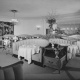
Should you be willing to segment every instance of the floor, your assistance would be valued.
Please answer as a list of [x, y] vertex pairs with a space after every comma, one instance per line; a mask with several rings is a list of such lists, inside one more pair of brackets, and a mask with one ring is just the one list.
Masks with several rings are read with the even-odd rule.
[[[60, 74], [59, 74], [55, 71], [56, 72], [52, 71], [51, 70], [53, 69], [45, 68], [44, 68], [38, 65], [33, 64], [35, 63], [29, 65], [26, 60], [25, 62], [23, 59], [24, 63], [23, 68], [25, 80], [80, 80], [80, 57], [76, 57], [68, 61], [67, 65], [66, 63], [66, 68], [62, 69]], [[5, 49], [4, 51], [0, 50], [0, 54], [5, 55], [6, 57], [5, 56], [6, 60], [6, 62], [3, 63], [3, 60], [2, 62], [2, 64], [6, 65], [7, 64], [11, 63], [17, 60], [17, 61], [19, 60], [15, 57], [11, 57], [13, 56], [10, 54], [6, 54], [8, 55], [4, 54], [6, 53]], [[0, 63], [2, 59], [1, 58], [3, 57], [0, 56]], [[4, 58], [4, 61], [5, 61], [5, 60]]]
[[35, 80], [33, 79], [38, 80], [54, 80], [52, 79], [57, 80], [80, 80], [80, 57], [77, 57], [73, 59], [68, 62], [65, 69], [60, 71], [62, 72], [59, 74], [54, 73], [44, 74], [27, 74], [27, 77], [26, 78], [30, 80]]

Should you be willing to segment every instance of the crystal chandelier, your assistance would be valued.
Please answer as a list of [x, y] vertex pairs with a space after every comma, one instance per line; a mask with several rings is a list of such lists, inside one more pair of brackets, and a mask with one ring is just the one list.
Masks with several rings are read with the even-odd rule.
[[14, 23], [15, 26], [17, 22], [18, 24], [18, 21], [15, 17], [15, 13], [19, 12], [16, 10], [10, 10], [14, 15], [10, 22]]

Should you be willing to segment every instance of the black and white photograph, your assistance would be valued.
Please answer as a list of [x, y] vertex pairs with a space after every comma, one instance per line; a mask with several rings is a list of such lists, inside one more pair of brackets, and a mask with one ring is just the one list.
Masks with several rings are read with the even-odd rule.
[[80, 80], [80, 0], [0, 0], [0, 80]]

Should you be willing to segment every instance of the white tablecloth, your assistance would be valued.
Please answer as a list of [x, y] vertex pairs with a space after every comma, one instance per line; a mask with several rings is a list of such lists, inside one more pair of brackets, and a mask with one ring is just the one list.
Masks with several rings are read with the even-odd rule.
[[80, 41], [77, 41], [76, 44], [78, 46], [79, 50], [80, 53]]
[[24, 57], [24, 59], [28, 60], [28, 64], [30, 64], [31, 63], [32, 55], [36, 53], [40, 53], [37, 51], [39, 51], [39, 47], [33, 46], [28, 46], [22, 45], [24, 46], [20, 46], [18, 52], [18, 59], [20, 59], [20, 55], [22, 57]]
[[68, 46], [68, 58], [70, 59], [74, 57], [75, 57], [76, 53], [79, 53], [79, 49], [77, 45], [72, 45]]

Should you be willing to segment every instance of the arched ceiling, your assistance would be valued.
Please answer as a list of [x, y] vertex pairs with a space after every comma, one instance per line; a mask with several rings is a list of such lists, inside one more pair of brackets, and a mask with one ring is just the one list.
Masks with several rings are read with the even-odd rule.
[[20, 19], [28, 19], [37, 18], [41, 18], [46, 16], [50, 14], [48, 13], [55, 15], [57, 16], [55, 17], [62, 18], [60, 17], [65, 17], [65, 15], [68, 19], [68, 17], [70, 18], [71, 16], [71, 19], [74, 15], [74, 19], [76, 18], [80, 19], [80, 0], [0, 0], [0, 17], [6, 18], [10, 18], [13, 17], [13, 13], [9, 11], [13, 9], [18, 10], [17, 14], [16, 12], [16, 17]]

